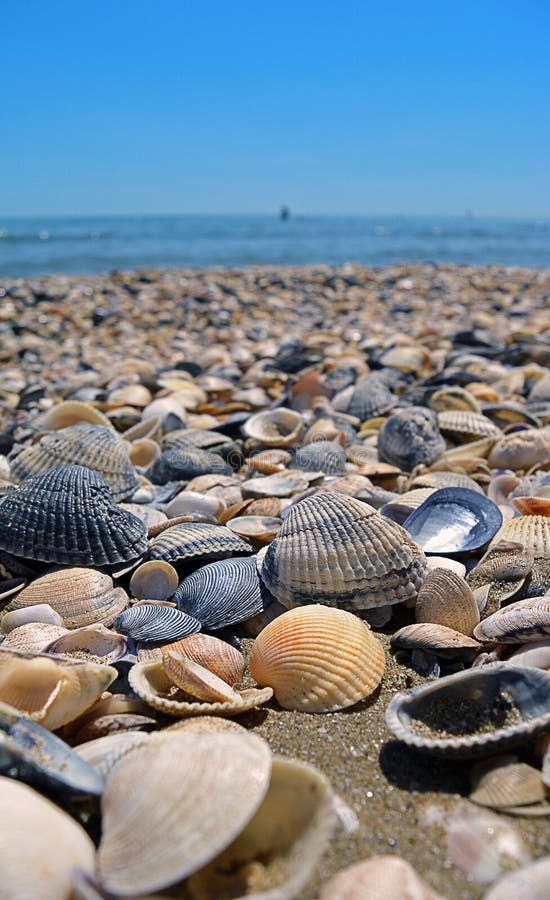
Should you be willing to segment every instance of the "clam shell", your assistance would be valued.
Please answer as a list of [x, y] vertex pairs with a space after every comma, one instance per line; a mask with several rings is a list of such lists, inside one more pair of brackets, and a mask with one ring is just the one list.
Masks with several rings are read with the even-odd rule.
[[422, 650], [444, 658], [462, 658], [471, 660], [480, 648], [480, 644], [475, 640], [467, 635], [442, 624], [436, 624], [428, 622], [405, 626], [398, 630], [392, 635], [391, 642], [392, 649]]
[[252, 547], [224, 526], [190, 522], [172, 526], [166, 529], [151, 542], [150, 558], [154, 560], [162, 560], [173, 563], [187, 563], [202, 564], [236, 555], [251, 554], [253, 551]]
[[446, 569], [434, 569], [427, 573], [417, 598], [415, 609], [415, 618], [417, 622], [432, 623], [444, 625], [465, 635], [472, 636], [474, 628], [479, 622], [479, 610], [471, 589], [464, 579]]
[[182, 490], [164, 507], [169, 518], [196, 512], [217, 517], [224, 509], [224, 503], [220, 499], [188, 490]]
[[292, 466], [297, 469], [310, 472], [322, 472], [328, 475], [338, 475], [345, 471], [346, 465], [346, 453], [339, 441], [317, 440], [296, 450], [292, 462]]
[[479, 404], [474, 396], [470, 391], [458, 386], [453, 386], [436, 391], [431, 397], [429, 403], [430, 407], [438, 412], [442, 412], [450, 410], [464, 410], [479, 413], [481, 412]]
[[521, 643], [532, 640], [536, 641], [550, 633], [550, 595], [546, 595], [517, 601], [497, 611], [483, 620], [474, 630], [475, 637], [481, 641], [497, 641], [501, 643]]
[[161, 450], [156, 442], [148, 438], [141, 438], [133, 442], [129, 449], [129, 458], [133, 466], [143, 469], [147, 469], [153, 465], [156, 460], [160, 458]]
[[510, 665], [532, 666], [543, 669], [550, 670], [550, 638], [544, 640], [536, 641], [522, 645], [508, 657], [507, 662]]
[[287, 611], [264, 628], [254, 642], [249, 662], [251, 676], [260, 684], [272, 687], [279, 704], [285, 708], [313, 712], [329, 712], [353, 705], [371, 694], [380, 683], [384, 670], [385, 660], [383, 647], [365, 623], [351, 613], [319, 605], [313, 605]]
[[550, 587], [550, 517], [537, 515], [522, 515], [505, 521], [494, 537], [491, 547], [502, 541], [509, 541], [521, 544], [526, 555], [531, 556], [534, 560], [531, 576], [529, 592], [532, 594], [537, 593], [542, 593]]
[[9, 603], [4, 612], [22, 610], [30, 606], [47, 604], [59, 614], [66, 628], [76, 628], [97, 623], [109, 626], [128, 604], [128, 597], [122, 588], [113, 588], [113, 581], [109, 575], [85, 568], [75, 567], [51, 572], [35, 580]]
[[39, 898], [43, 900], [68, 900], [72, 895], [73, 871], [76, 867], [92, 875], [94, 870], [95, 850], [92, 841], [82, 827], [58, 807], [27, 786], [6, 778], [0, 778], [0, 870], [2, 874], [2, 892], [5, 898]]
[[27, 559], [80, 566], [108, 566], [133, 560], [148, 548], [143, 523], [131, 514], [119, 509], [113, 502], [106, 481], [89, 469], [75, 465], [65, 465], [44, 471], [25, 479], [17, 489], [3, 500], [0, 506], [0, 548]]
[[502, 523], [502, 515], [498, 507], [482, 494], [462, 488], [445, 488], [435, 492], [408, 517], [403, 526], [426, 553], [452, 555], [473, 552], [486, 545], [496, 534]]
[[231, 719], [226, 719], [219, 717], [204, 715], [206, 716], [197, 716], [192, 718], [179, 720], [162, 730], [164, 734], [168, 732], [184, 730], [199, 733], [215, 733], [229, 731], [240, 733], [248, 733], [246, 728]]
[[38, 430], [56, 430], [84, 423], [112, 428], [110, 421], [103, 413], [89, 403], [74, 401], [64, 401], [55, 405], [48, 411], [34, 421]]
[[394, 465], [405, 471], [410, 472], [417, 465], [421, 463], [429, 465], [442, 455], [446, 447], [445, 442], [439, 431], [436, 413], [428, 408], [420, 407], [410, 407], [391, 414], [378, 433], [378, 456], [381, 461]]
[[237, 558], [217, 561], [202, 567], [182, 580], [173, 599], [181, 609], [198, 619], [204, 629], [215, 630], [244, 621], [261, 612], [267, 604], [262, 598], [255, 558]]
[[49, 643], [45, 648], [45, 652], [107, 665], [116, 662], [128, 652], [128, 646], [126, 640], [121, 636], [111, 631], [100, 624], [95, 624], [68, 631], [64, 629], [64, 633]]
[[145, 603], [131, 607], [120, 614], [114, 623], [114, 627], [120, 632], [136, 641], [153, 642], [172, 642], [185, 637], [200, 630], [201, 624], [197, 619], [176, 608]]
[[418, 488], [409, 491], [383, 504], [379, 509], [380, 514], [402, 525], [412, 511], [418, 508], [435, 490], [435, 488]]
[[128, 675], [129, 682], [135, 693], [149, 705], [159, 711], [171, 716], [202, 715], [236, 715], [267, 702], [273, 695], [272, 688], [237, 690], [233, 699], [223, 702], [198, 702], [191, 696], [178, 689], [168, 677], [161, 662], [153, 661], [134, 664]]
[[86, 467], [96, 472], [104, 478], [115, 501], [123, 500], [131, 496], [139, 485], [139, 478], [129, 458], [127, 446], [111, 428], [90, 424], [78, 424], [45, 435], [36, 443], [26, 447], [17, 447], [10, 453], [11, 469], [19, 481], [50, 468], [67, 464], [74, 464]]
[[416, 597], [426, 564], [424, 554], [400, 526], [379, 516], [373, 508], [358, 500], [335, 493], [319, 492], [291, 507], [275, 539], [267, 549], [260, 576], [263, 588], [286, 607], [318, 602], [345, 609], [368, 608], [409, 600]]
[[124, 755], [132, 749], [147, 743], [148, 735], [142, 732], [122, 731], [106, 735], [88, 740], [74, 748], [74, 752], [97, 771], [102, 780], [107, 779], [112, 769]]
[[468, 797], [472, 802], [495, 809], [532, 804], [544, 801], [545, 797], [545, 788], [540, 771], [525, 763], [519, 762], [515, 756], [501, 756], [496, 759], [492, 759], [476, 764], [471, 773], [471, 778], [473, 789]]
[[28, 652], [41, 652], [45, 650], [52, 641], [67, 633], [67, 629], [62, 626], [38, 622], [31, 622], [12, 629], [9, 634], [1, 645], [4, 649], [8, 648]]
[[260, 805], [268, 789], [272, 758], [268, 747], [261, 739], [249, 734], [198, 734], [175, 732], [152, 744], [138, 747], [119, 762], [108, 780], [102, 800], [103, 828], [98, 854], [99, 877], [105, 890], [124, 896], [147, 893], [170, 886], [202, 867], [230, 844], [250, 820]]
[[527, 469], [534, 465], [538, 465], [550, 462], [550, 428], [532, 428], [506, 435], [499, 440], [493, 447], [489, 455], [489, 465], [493, 468], [500, 468], [511, 469], [515, 471]]
[[289, 446], [297, 442], [304, 428], [304, 423], [300, 414], [283, 406], [277, 409], [269, 410], [253, 415], [248, 419], [243, 427], [243, 432], [246, 436], [254, 439], [269, 447], [284, 447]]
[[441, 756], [472, 757], [488, 755], [504, 748], [521, 744], [548, 728], [550, 721], [548, 702], [550, 687], [550, 674], [535, 668], [508, 666], [503, 662], [454, 674], [395, 695], [386, 710], [386, 725], [395, 736], [412, 747]]
[[434, 490], [439, 490], [445, 488], [462, 488], [475, 491], [483, 495], [483, 489], [471, 478], [468, 475], [457, 472], [449, 471], [427, 471], [410, 479], [408, 486], [409, 490], [427, 488]]
[[218, 454], [203, 450], [188, 442], [186, 446], [181, 445], [170, 447], [162, 452], [161, 456], [155, 461], [148, 475], [152, 482], [161, 485], [171, 481], [186, 481], [202, 475], [217, 473], [224, 475], [230, 475], [232, 471], [231, 467]]
[[23, 625], [40, 622], [45, 624], [63, 626], [63, 618], [48, 604], [37, 604], [34, 606], [30, 606], [5, 613], [1, 619], [1, 630], [7, 634]]
[[550, 516], [550, 498], [546, 497], [522, 497], [519, 496], [511, 498], [511, 503], [521, 514], [530, 515]]
[[244, 539], [260, 544], [268, 543], [272, 541], [277, 533], [282, 521], [280, 518], [274, 517], [254, 515], [246, 515], [231, 519], [226, 522], [227, 527], [232, 531]]
[[135, 597], [147, 600], [167, 600], [176, 592], [179, 582], [178, 573], [171, 564], [162, 560], [152, 560], [142, 564], [133, 572], [130, 582], [130, 593]]
[[166, 645], [162, 648], [162, 653], [173, 649], [188, 659], [205, 667], [227, 683], [233, 685], [241, 681], [244, 672], [245, 662], [243, 654], [230, 644], [213, 636], [199, 632], [174, 643]]
[[[289, 497], [308, 489], [310, 481], [308, 475], [298, 469], [289, 469], [280, 472], [247, 480], [242, 483], [243, 496], [253, 498], [282, 498]], [[323, 473], [317, 473], [320, 478]]]
[[394, 855], [379, 855], [363, 860], [340, 871], [321, 888], [318, 900], [398, 900], [442, 900], [441, 896], [432, 889], [429, 885], [408, 862]]

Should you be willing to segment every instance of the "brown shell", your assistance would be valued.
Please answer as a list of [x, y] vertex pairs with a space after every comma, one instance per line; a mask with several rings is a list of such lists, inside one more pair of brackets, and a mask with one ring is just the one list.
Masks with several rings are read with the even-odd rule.
[[519, 762], [515, 756], [501, 756], [476, 764], [471, 773], [473, 789], [469, 796], [470, 800], [477, 804], [495, 809], [532, 804], [543, 801], [545, 797], [545, 788], [540, 771], [523, 762]]
[[493, 468], [506, 468], [515, 470], [525, 470], [532, 466], [550, 462], [550, 427], [538, 429], [533, 428], [511, 433], [501, 438], [493, 447], [489, 455], [489, 465]]
[[502, 432], [489, 418], [481, 414], [468, 410], [454, 409], [438, 413], [438, 422], [441, 433], [452, 440], [458, 442], [467, 442], [477, 440], [483, 437], [491, 436], [500, 437]]
[[245, 666], [245, 660], [243, 654], [230, 644], [216, 637], [199, 632], [179, 641], [164, 645], [161, 652], [162, 658], [162, 651], [174, 650], [188, 659], [205, 667], [227, 683], [233, 685], [241, 681]]
[[318, 900], [398, 900], [443, 900], [407, 861], [394, 855], [379, 855], [359, 862], [340, 871], [321, 888]]
[[267, 446], [278, 447], [286, 447], [297, 442], [304, 428], [304, 423], [300, 414], [290, 409], [279, 407], [279, 408], [258, 413], [249, 418], [243, 428], [245, 435], [258, 441]]
[[478, 641], [443, 625], [437, 625], [430, 623], [421, 623], [413, 625], [405, 626], [394, 633], [391, 639], [391, 649], [423, 650], [445, 658], [466, 654], [473, 656], [480, 648]]
[[472, 636], [474, 628], [479, 622], [479, 610], [471, 589], [464, 579], [447, 569], [435, 569], [427, 573], [418, 596], [415, 609], [415, 617], [417, 622], [429, 622], [446, 626], [465, 635]]

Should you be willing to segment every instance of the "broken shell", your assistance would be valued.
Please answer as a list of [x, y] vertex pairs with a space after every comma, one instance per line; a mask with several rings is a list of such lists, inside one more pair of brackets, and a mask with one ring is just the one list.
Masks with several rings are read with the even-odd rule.
[[410, 472], [417, 465], [421, 463], [428, 465], [435, 461], [445, 450], [445, 442], [439, 431], [436, 412], [425, 407], [410, 407], [391, 414], [380, 430], [378, 436], [378, 454], [381, 461], [394, 465], [405, 471]]
[[162, 649], [162, 653], [171, 650], [175, 650], [190, 660], [203, 666], [225, 681], [228, 685], [233, 685], [241, 681], [245, 666], [245, 660], [243, 654], [229, 643], [213, 636], [199, 632], [174, 643], [165, 645]]
[[253, 557], [222, 560], [203, 566], [182, 580], [173, 599], [177, 603], [178, 607], [199, 620], [205, 629], [214, 630], [245, 621], [263, 611], [268, 603], [263, 600], [260, 590], [260, 584], [256, 568], [256, 559]]
[[127, 653], [128, 647], [126, 640], [121, 636], [99, 624], [94, 624], [70, 631], [64, 630], [64, 634], [55, 639], [44, 648], [44, 652], [64, 655], [62, 656], [108, 665], [117, 661]]
[[297, 442], [304, 428], [304, 423], [300, 414], [290, 409], [281, 407], [277, 409], [269, 410], [253, 415], [248, 419], [243, 427], [244, 434], [248, 437], [253, 438], [266, 446], [275, 447], [286, 447]]
[[545, 787], [539, 771], [533, 767], [517, 760], [516, 756], [501, 756], [476, 764], [472, 770], [471, 775], [473, 790], [468, 797], [472, 802], [495, 809], [532, 804], [544, 801], [545, 797]]
[[153, 560], [142, 564], [133, 572], [130, 582], [130, 591], [133, 597], [146, 600], [167, 600], [176, 592], [179, 582], [178, 573], [171, 564], [162, 560]]
[[286, 611], [262, 630], [254, 642], [249, 663], [251, 676], [260, 684], [272, 686], [278, 703], [285, 708], [313, 712], [329, 712], [350, 706], [369, 696], [378, 687], [383, 674], [385, 662], [383, 647], [365, 623], [350, 613], [318, 604]]
[[403, 526], [426, 553], [453, 555], [473, 552], [486, 545], [497, 532], [502, 523], [502, 515], [498, 507], [482, 494], [462, 488], [445, 488], [435, 492], [407, 518]]
[[472, 636], [474, 628], [479, 622], [479, 611], [476, 601], [469, 585], [455, 573], [445, 569], [434, 569], [427, 573], [417, 598], [415, 609], [415, 618], [417, 622], [432, 623], [444, 625], [465, 635]]
[[503, 437], [494, 445], [489, 455], [489, 464], [492, 468], [511, 469], [515, 471], [527, 469], [534, 465], [539, 465], [550, 462], [550, 428], [529, 428], [525, 430], [514, 432]]
[[200, 630], [201, 624], [197, 619], [176, 608], [148, 603], [143, 603], [127, 609], [119, 615], [114, 624], [117, 630], [136, 641], [153, 642], [172, 642], [185, 637]]
[[173, 649], [162, 649], [162, 664], [166, 673], [171, 681], [184, 692], [199, 700], [210, 702], [231, 702], [238, 698], [236, 692], [223, 680], [203, 666], [194, 662], [178, 651]]
[[372, 900], [395, 900], [399, 898], [410, 900], [443, 900], [406, 860], [393, 855], [379, 855], [359, 862], [340, 871], [321, 888], [318, 900]]
[[544, 497], [518, 497], [511, 497], [511, 503], [522, 515], [529, 515], [550, 516], [550, 498]]

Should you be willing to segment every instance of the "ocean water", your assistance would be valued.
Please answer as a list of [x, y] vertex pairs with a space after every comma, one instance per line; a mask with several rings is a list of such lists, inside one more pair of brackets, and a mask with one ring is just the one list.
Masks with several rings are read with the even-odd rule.
[[0, 213], [0, 277], [22, 277], [56, 273], [97, 273], [141, 267], [195, 267], [325, 263], [338, 264], [350, 261], [376, 266], [402, 262], [450, 262], [464, 264], [496, 264], [504, 266], [550, 267], [550, 221], [493, 219], [468, 217], [358, 216], [317, 216], [293, 215], [285, 222], [276, 215], [207, 215], [2, 218]]

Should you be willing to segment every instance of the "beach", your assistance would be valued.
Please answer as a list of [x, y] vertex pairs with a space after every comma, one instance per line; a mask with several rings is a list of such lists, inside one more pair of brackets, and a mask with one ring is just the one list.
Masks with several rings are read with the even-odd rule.
[[[205, 394], [181, 413], [187, 427], [213, 431], [221, 425], [233, 441], [249, 441], [244, 457], [260, 447], [241, 430], [248, 417], [277, 404], [299, 411], [308, 426], [319, 386], [325, 414], [337, 393], [367, 374], [382, 370], [396, 373], [392, 389], [401, 406], [429, 406], [433, 391], [451, 386], [467, 390], [481, 407], [500, 404], [527, 409], [532, 386], [550, 375], [550, 269], [439, 264], [402, 264], [373, 268], [348, 263], [337, 266], [254, 266], [247, 268], [166, 269], [145, 268], [94, 275], [63, 274], [0, 279], [0, 454], [8, 455], [17, 442], [32, 441], [34, 419], [70, 399], [96, 406], [120, 434], [141, 423], [144, 406], [108, 397], [130, 385], [144, 386], [153, 402], [170, 395], [170, 381], [179, 373]], [[318, 714], [283, 709], [273, 700], [235, 720], [267, 740], [273, 752], [311, 763], [325, 773], [348, 811], [324, 854], [316, 877], [299, 896], [311, 899], [327, 879], [346, 865], [377, 854], [396, 854], [409, 861], [442, 897], [478, 900], [499, 875], [548, 853], [548, 818], [492, 813], [518, 838], [481, 877], [473, 862], [469, 872], [458, 866], [447, 821], [466, 806], [482, 812], [468, 801], [471, 761], [436, 759], [397, 742], [384, 723], [386, 707], [395, 693], [423, 683], [426, 677], [393, 656], [389, 640], [397, 629], [414, 621], [414, 610], [400, 605], [388, 623], [372, 629], [384, 646], [386, 667], [380, 686], [366, 699], [341, 711]], [[375, 437], [389, 411], [381, 411], [353, 426], [365, 446], [365, 459], [346, 462], [347, 472], [368, 479], [375, 490], [403, 493], [411, 472], [377, 459]], [[487, 456], [466, 472], [486, 492], [497, 467], [488, 465]], [[542, 429], [550, 422], [550, 397], [532, 412]], [[257, 475], [246, 462], [235, 475], [242, 481]], [[522, 760], [534, 761], [531, 744], [519, 749]], [[299, 381], [309, 371], [325, 381]], [[244, 637], [244, 652], [249, 654], [253, 639]], [[549, 469], [544, 458], [539, 471]]]

